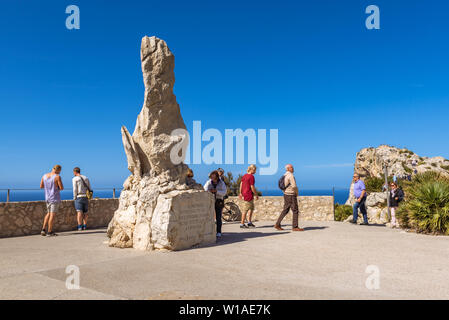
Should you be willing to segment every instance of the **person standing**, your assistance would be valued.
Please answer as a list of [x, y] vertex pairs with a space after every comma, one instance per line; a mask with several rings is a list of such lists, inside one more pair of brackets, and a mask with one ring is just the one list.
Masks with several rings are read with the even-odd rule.
[[298, 224], [299, 216], [298, 202], [297, 198], [298, 194], [298, 190], [296, 182], [294, 175], [294, 168], [290, 163], [285, 166], [286, 171], [283, 177], [285, 189], [283, 189], [284, 197], [284, 207], [277, 221], [274, 226], [275, 229], [280, 230], [284, 230], [281, 226], [282, 221], [291, 209], [293, 214], [292, 219], [292, 231], [303, 231], [305, 229], [299, 228]]
[[217, 231], [216, 235], [218, 238], [222, 236], [222, 212], [224, 205], [224, 197], [227, 193], [227, 189], [224, 181], [220, 179], [217, 170], [210, 172], [209, 179], [204, 186], [204, 190], [210, 192], [214, 194], [215, 200], [215, 205], [216, 225]]
[[391, 189], [390, 192], [390, 200], [389, 202], [390, 206], [391, 218], [391, 222], [390, 224], [391, 228], [399, 227], [399, 223], [397, 222], [396, 215], [396, 211], [398, 207], [400, 202], [402, 201], [404, 197], [404, 193], [402, 189], [398, 188], [398, 187], [397, 183], [394, 183], [394, 182], [390, 184]]
[[[255, 226], [252, 222], [252, 216], [254, 209], [254, 199], [258, 200], [258, 195], [257, 191], [255, 187], [255, 180], [254, 175], [257, 169], [253, 164], [248, 167], [247, 172], [242, 178], [241, 180], [239, 192], [239, 199], [243, 199], [243, 203], [241, 211], [242, 211], [240, 228], [244, 228], [255, 227]], [[246, 226], [245, 221], [248, 215], [248, 223]]]
[[75, 201], [75, 207], [77, 214], [77, 220], [78, 224], [77, 231], [86, 230], [87, 226], [88, 212], [88, 198], [87, 193], [92, 191], [89, 179], [85, 176], [80, 173], [81, 171], [79, 167], [74, 167], [73, 172], [74, 176], [72, 180], [73, 190], [73, 197]]
[[224, 170], [222, 168], [218, 168], [217, 171], [219, 175], [219, 178], [224, 181]]
[[45, 215], [41, 233], [42, 236], [56, 236], [57, 234], [53, 232], [53, 228], [54, 218], [59, 209], [61, 201], [60, 192], [64, 189], [60, 175], [62, 168], [60, 165], [55, 165], [50, 173], [45, 174], [42, 178], [40, 184], [40, 188], [45, 190], [45, 197], [47, 209], [47, 214]]
[[358, 211], [360, 208], [361, 214], [362, 212], [364, 222], [360, 224], [363, 225], [368, 225], [367, 211], [366, 208], [365, 204], [367, 196], [366, 192], [366, 188], [364, 183], [360, 178], [360, 176], [356, 173], [354, 173], [353, 178], [353, 184], [354, 196], [356, 200], [356, 201], [353, 206], [353, 218], [350, 222], [354, 224], [358, 223], [357, 222], [358, 216]]

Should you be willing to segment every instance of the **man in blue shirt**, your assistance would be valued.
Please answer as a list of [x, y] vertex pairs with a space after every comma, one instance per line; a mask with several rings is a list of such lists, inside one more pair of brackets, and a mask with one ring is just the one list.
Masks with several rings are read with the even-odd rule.
[[356, 201], [353, 207], [353, 220], [349, 222], [356, 224], [357, 222], [358, 214], [358, 210], [360, 207], [361, 214], [362, 212], [364, 222], [360, 224], [363, 225], [368, 225], [368, 223], [367, 212], [365, 204], [367, 195], [365, 186], [364, 182], [360, 179], [360, 176], [356, 173], [354, 173], [353, 178], [354, 185], [353, 186], [354, 196], [356, 200]]

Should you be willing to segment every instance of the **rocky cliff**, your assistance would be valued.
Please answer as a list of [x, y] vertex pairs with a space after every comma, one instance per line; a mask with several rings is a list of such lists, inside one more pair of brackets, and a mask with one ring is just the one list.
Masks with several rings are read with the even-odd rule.
[[[384, 178], [384, 172], [383, 166], [387, 163], [388, 169], [388, 175], [391, 176], [395, 175], [399, 178], [406, 177], [410, 175], [412, 176], [416, 173], [422, 173], [426, 171], [436, 171], [449, 176], [449, 160], [442, 157], [423, 157], [405, 148], [400, 149], [392, 146], [382, 145], [376, 148], [371, 147], [360, 150], [356, 155], [356, 159], [354, 167], [354, 172], [359, 174], [363, 180], [369, 177]], [[389, 219], [387, 205], [387, 196], [385, 192], [370, 192], [367, 197], [366, 204], [368, 216], [370, 223], [388, 223]], [[352, 206], [355, 201], [353, 194], [353, 185], [351, 184], [350, 189], [350, 193], [346, 204]], [[352, 216], [347, 219], [348, 222]]]
[[382, 145], [376, 148], [371, 147], [360, 150], [356, 155], [356, 159], [354, 168], [354, 172], [358, 173], [362, 177], [383, 177], [383, 166], [385, 162], [388, 166], [388, 171], [390, 176], [395, 175], [399, 177], [414, 173], [415, 168], [418, 174], [430, 170], [438, 171], [444, 174], [449, 174], [449, 160], [442, 157], [422, 157], [411, 151], [404, 148], [402, 149], [386, 145]]

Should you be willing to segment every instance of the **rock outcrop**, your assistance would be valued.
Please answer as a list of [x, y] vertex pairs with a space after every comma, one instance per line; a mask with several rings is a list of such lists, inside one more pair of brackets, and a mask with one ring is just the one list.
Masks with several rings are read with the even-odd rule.
[[108, 227], [109, 246], [125, 248], [131, 247], [144, 250], [162, 249], [175, 250], [188, 248], [198, 244], [215, 242], [214, 221], [214, 200], [212, 195], [204, 191], [201, 186], [194, 183], [185, 184], [188, 167], [180, 161], [172, 161], [172, 149], [186, 137], [176, 129], [186, 129], [173, 90], [175, 80], [174, 73], [174, 57], [164, 41], [155, 37], [143, 37], [141, 45], [141, 62], [145, 89], [144, 104], [138, 117], [134, 132], [132, 136], [124, 126], [121, 130], [123, 143], [128, 163], [128, 168], [132, 173], [124, 183], [118, 208]]
[[356, 159], [354, 168], [354, 172], [358, 173], [362, 177], [383, 177], [384, 173], [383, 168], [384, 163], [388, 163], [388, 171], [390, 176], [395, 175], [399, 177], [405, 176], [413, 173], [415, 169], [419, 173], [431, 170], [440, 172], [449, 175], [449, 160], [442, 157], [435, 157], [431, 158], [427, 157], [421, 157], [409, 150], [404, 148], [402, 149], [386, 145], [382, 145], [376, 148], [371, 147], [360, 150], [356, 155]]
[[[449, 176], [449, 160], [442, 157], [422, 157], [407, 149], [402, 149], [386, 145], [382, 145], [376, 148], [371, 147], [360, 150], [356, 155], [356, 159], [354, 167], [354, 172], [359, 174], [363, 180], [369, 177], [375, 177], [380, 178], [384, 177], [384, 171], [383, 167], [385, 163], [388, 165], [388, 172], [389, 176], [397, 175], [396, 177], [401, 178], [428, 171], [436, 171]], [[389, 222], [387, 203], [387, 196], [385, 192], [370, 192], [367, 197], [366, 204], [369, 222], [383, 224]], [[350, 189], [350, 193], [346, 204], [352, 206], [355, 201], [353, 194], [353, 185], [351, 184]], [[360, 214], [358, 219], [362, 219]], [[352, 216], [347, 219], [348, 222]]]

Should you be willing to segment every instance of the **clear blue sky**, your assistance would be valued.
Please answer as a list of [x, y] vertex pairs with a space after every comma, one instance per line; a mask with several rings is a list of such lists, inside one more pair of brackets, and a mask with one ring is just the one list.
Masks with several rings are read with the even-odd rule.
[[[41, 176], [57, 163], [63, 166], [63, 181], [69, 185], [73, 166], [80, 166], [96, 187], [121, 186], [128, 173], [119, 127], [124, 124], [133, 132], [136, 118], [142, 106], [144, 89], [142, 81], [139, 50], [141, 37], [154, 35], [165, 40], [176, 57], [176, 80], [175, 91], [185, 123], [190, 131], [194, 120], [202, 120], [203, 127], [216, 129], [254, 128], [279, 129], [279, 172], [273, 176], [256, 176], [256, 183], [262, 189], [275, 189], [283, 164], [290, 162], [295, 165], [299, 184], [303, 188], [347, 187], [350, 181], [356, 152], [362, 148], [382, 144], [405, 146], [423, 156], [448, 156], [449, 80], [448, 1], [442, 1], [240, 1], [21, 1], [1, 1], [0, 8], [0, 187], [37, 187]], [[81, 13], [81, 30], [67, 30], [65, 7], [71, 4], [79, 5]], [[370, 3], [380, 7], [380, 30], [367, 30], [365, 9]], [[193, 165], [197, 180], [204, 183], [208, 171], [218, 166]], [[220, 166], [235, 173], [243, 172], [246, 166]]]

